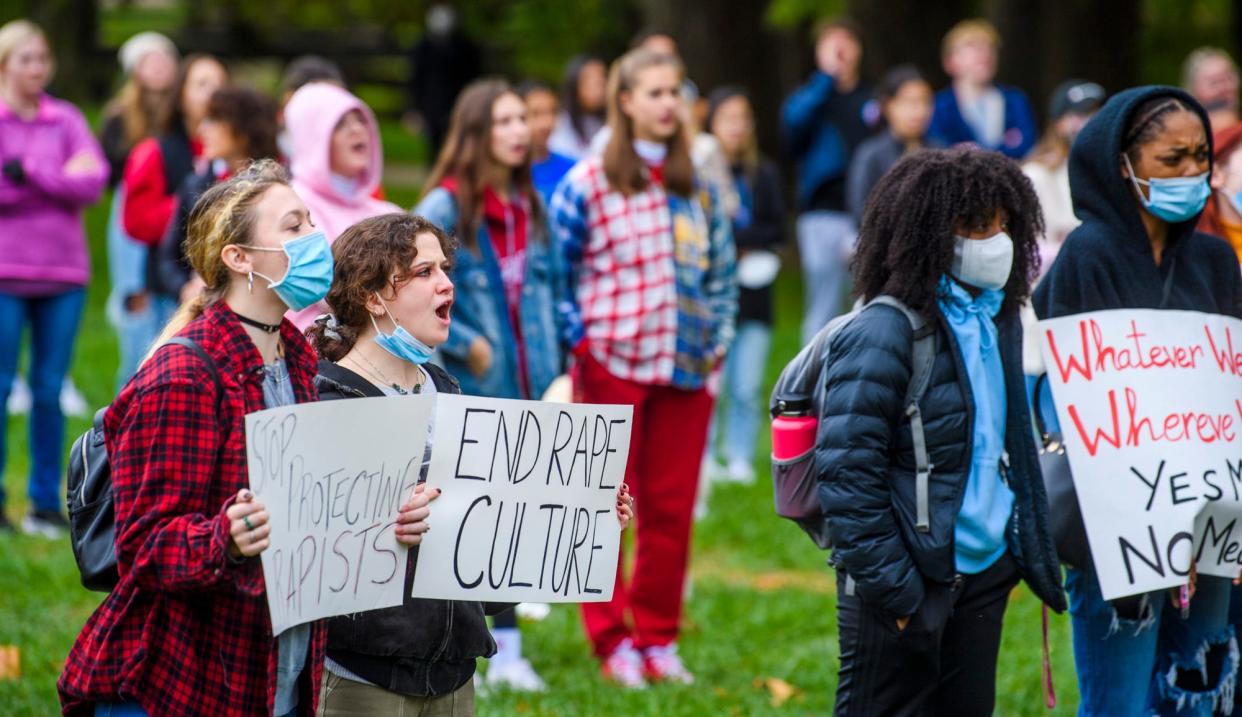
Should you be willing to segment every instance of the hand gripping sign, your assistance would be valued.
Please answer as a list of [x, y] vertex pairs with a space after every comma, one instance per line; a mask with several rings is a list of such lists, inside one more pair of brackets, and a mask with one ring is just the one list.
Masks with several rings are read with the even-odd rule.
[[1193, 562], [1199, 574], [1236, 578], [1242, 565], [1242, 321], [1219, 315], [1183, 311], [1115, 310], [1070, 316], [1040, 322], [1041, 347], [1103, 598], [1113, 599], [1186, 583]]
[[370, 398], [296, 405], [257, 412], [246, 416], [248, 463], [251, 489], [267, 507], [271, 522], [270, 546], [261, 555], [274, 635], [298, 624], [325, 617], [400, 605], [403, 600], [407, 549], [396, 541], [394, 529], [400, 506], [413, 492], [419, 477], [434, 398], [420, 397]]
[[610, 600], [616, 578], [621, 529], [615, 511], [617, 492], [625, 476], [632, 425], [632, 406], [551, 403], [439, 395], [436, 409], [435, 434], [427, 486], [444, 490], [432, 505], [431, 529], [419, 547], [412, 595], [419, 597], [510, 602], [589, 602]]

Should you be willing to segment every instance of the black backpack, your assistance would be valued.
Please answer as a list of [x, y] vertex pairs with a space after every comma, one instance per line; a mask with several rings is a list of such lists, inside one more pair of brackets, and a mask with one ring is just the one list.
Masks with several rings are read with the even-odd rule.
[[[104, 438], [103, 421], [106, 407], [96, 412], [91, 427], [74, 442], [71, 449], [67, 474], [67, 506], [71, 544], [84, 588], [109, 593], [119, 582], [115, 549], [115, 518], [110, 469]], [[223, 391], [215, 363], [202, 347], [191, 339], [178, 336], [170, 339], [165, 345], [179, 345], [191, 349], [206, 365], [217, 391], [217, 416]]]
[[[930, 530], [929, 505], [929, 480], [932, 467], [928, 457], [921, 411], [919, 403], [929, 386], [937, 348], [936, 328], [923, 317], [892, 296], [880, 295], [829, 322], [783, 369], [773, 389], [770, 401], [770, 416], [775, 417], [794, 404], [810, 406], [814, 417], [818, 420], [822, 401], [826, 395], [824, 372], [831, 359], [831, 341], [845, 326], [870, 306], [885, 305], [899, 310], [909, 321], [913, 332], [911, 380], [903, 401], [910, 423], [916, 467], [916, 529], [922, 533]], [[814, 448], [803, 454], [783, 461], [773, 457], [771, 461], [775, 510], [778, 515], [796, 522], [821, 549], [831, 549], [832, 543], [818, 496], [818, 477], [814, 470]]]

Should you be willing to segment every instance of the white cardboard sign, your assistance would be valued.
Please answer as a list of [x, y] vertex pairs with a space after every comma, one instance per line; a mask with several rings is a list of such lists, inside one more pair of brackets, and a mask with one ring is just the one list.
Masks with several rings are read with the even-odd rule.
[[1074, 315], [1040, 322], [1041, 347], [1103, 596], [1107, 600], [1185, 584], [1193, 561], [1199, 573], [1234, 578], [1242, 567], [1242, 368], [1242, 321], [1224, 316], [1185, 311], [1117, 310]]
[[433, 406], [433, 397], [403, 396], [310, 403], [261, 411], [245, 416], [250, 487], [267, 507], [271, 525], [271, 544], [261, 555], [274, 634], [315, 619], [399, 605], [403, 599], [408, 550], [395, 540], [394, 527], [399, 508], [417, 485]]
[[430, 529], [419, 548], [412, 593], [415, 597], [510, 602], [592, 602], [612, 599], [620, 542], [620, 527], [615, 512], [616, 496], [625, 474], [632, 426], [632, 406], [550, 403], [439, 394], [437, 401], [432, 455], [427, 486], [444, 491], [431, 505]]

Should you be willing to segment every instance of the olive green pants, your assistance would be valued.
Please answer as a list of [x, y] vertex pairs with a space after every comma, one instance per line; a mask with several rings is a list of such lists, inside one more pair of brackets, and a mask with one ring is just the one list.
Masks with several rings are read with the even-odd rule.
[[318, 712], [318, 717], [475, 717], [473, 679], [452, 693], [435, 697], [422, 697], [406, 696], [372, 685], [358, 682], [337, 675], [325, 668]]

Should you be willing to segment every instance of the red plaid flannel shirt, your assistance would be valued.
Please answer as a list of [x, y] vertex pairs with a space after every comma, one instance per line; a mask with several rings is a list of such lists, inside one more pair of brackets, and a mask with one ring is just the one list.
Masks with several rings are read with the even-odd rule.
[[[112, 472], [120, 582], [87, 621], [68, 657], [58, 685], [64, 715], [91, 715], [94, 702], [135, 700], [151, 715], [271, 716], [276, 688], [276, 641], [272, 634], [261, 565], [256, 557], [235, 565], [227, 556], [228, 524], [224, 511], [248, 480], [243, 416], [263, 408], [261, 356], [235, 316], [223, 303], [211, 306], [181, 333], [197, 341], [216, 362], [225, 393], [216, 412], [216, 391], [204, 362], [187, 347], [162, 347], [121, 392], [105, 415], [105, 436]], [[305, 340], [287, 319], [281, 329], [289, 371], [298, 403], [315, 400], [315, 357]], [[299, 715], [315, 715], [325, 648], [326, 627], [315, 622], [307, 661], [299, 687]]]

